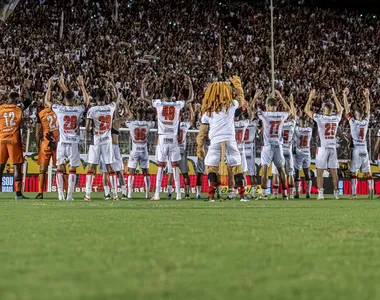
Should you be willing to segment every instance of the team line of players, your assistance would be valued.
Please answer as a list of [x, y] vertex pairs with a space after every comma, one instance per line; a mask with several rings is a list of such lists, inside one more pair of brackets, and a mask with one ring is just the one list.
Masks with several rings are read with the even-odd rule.
[[[118, 116], [114, 119], [115, 111], [119, 104], [117, 90], [110, 80], [109, 84], [112, 89], [111, 103], [106, 104], [107, 93], [101, 89], [96, 94], [97, 105], [89, 108], [89, 98], [82, 78], [77, 79], [84, 98], [84, 105], [75, 105], [73, 92], [66, 88], [62, 75], [58, 81], [64, 93], [64, 104], [53, 104], [51, 97], [53, 78], [49, 79], [45, 102], [46, 108], [39, 112], [37, 127], [37, 144], [39, 148], [40, 182], [38, 198], [43, 198], [43, 193], [47, 168], [51, 157], [57, 168], [56, 176], [59, 200], [72, 200], [76, 179], [76, 169], [80, 164], [79, 141], [79, 123], [87, 109], [86, 130], [93, 137], [88, 152], [89, 169], [86, 178], [86, 195], [83, 200], [91, 200], [92, 185], [95, 167], [99, 165], [102, 173], [106, 199], [110, 197], [110, 182], [113, 199], [118, 201], [117, 186], [117, 177], [119, 177], [123, 198], [131, 198], [135, 171], [139, 163], [143, 172], [147, 198], [149, 198], [150, 185], [148, 147], [148, 133], [155, 123], [142, 120], [144, 116], [143, 111], [137, 111], [137, 120], [129, 121], [127, 116]], [[310, 164], [311, 160], [310, 143], [313, 131], [309, 120], [303, 116], [297, 120], [293, 100], [291, 95], [288, 106], [277, 90], [276, 95], [287, 111], [277, 111], [278, 107], [276, 99], [272, 98], [266, 101], [266, 111], [256, 110], [256, 102], [263, 94], [259, 89], [245, 110], [233, 108], [233, 120], [226, 132], [234, 131], [243, 171], [250, 177], [252, 186], [252, 196], [256, 197], [255, 141], [257, 133], [258, 119], [262, 119], [264, 143], [261, 153], [262, 175], [262, 199], [267, 199], [266, 190], [268, 179], [268, 169], [273, 163], [273, 172], [274, 198], [278, 195], [279, 181], [290, 189], [290, 197], [299, 197], [301, 189], [300, 172], [303, 168], [306, 181], [306, 197], [310, 198], [311, 189]], [[172, 101], [172, 91], [165, 90], [163, 100], [153, 100], [148, 97], [145, 88], [145, 78], [142, 83], [142, 99], [150, 103], [157, 111], [158, 136], [156, 157], [158, 164], [156, 190], [152, 200], [159, 200], [164, 167], [168, 167], [170, 175], [169, 182], [174, 178], [176, 188], [177, 200], [181, 200], [180, 179], [179, 169], [185, 178], [185, 197], [189, 198], [190, 190], [186, 146], [186, 135], [194, 120], [194, 114], [191, 107], [193, 92], [190, 78], [186, 77], [189, 87], [189, 101]], [[325, 105], [323, 115], [311, 112], [311, 104], [317, 93], [312, 89], [305, 111], [309, 118], [317, 122], [321, 145], [318, 149], [316, 160], [319, 193], [317, 199], [323, 199], [323, 171], [329, 168], [334, 184], [334, 197], [338, 199], [338, 161], [336, 147], [336, 132], [344, 110], [333, 91], [333, 97], [337, 111], [333, 115], [333, 106], [329, 104]], [[344, 89], [343, 95], [346, 117], [350, 120], [353, 148], [351, 164], [352, 180], [352, 197], [356, 197], [357, 173], [360, 169], [368, 180], [369, 190], [373, 191], [373, 181], [370, 170], [370, 161], [367, 149], [366, 138], [369, 120], [369, 90], [364, 91], [365, 111], [357, 107], [352, 113], [348, 101], [348, 89]], [[19, 131], [21, 112], [31, 103], [30, 94], [22, 106], [14, 104], [19, 100], [13, 94], [2, 108], [6, 113], [2, 114], [2, 141], [0, 151], [0, 166], [4, 168], [9, 156], [15, 167], [16, 192], [16, 197], [25, 198], [21, 193], [21, 170], [16, 169], [22, 162], [19, 138], [11, 134]], [[119, 128], [124, 121], [130, 132], [132, 147], [128, 163], [128, 190], [123, 173], [124, 168], [118, 144]], [[205, 171], [204, 157], [200, 155], [197, 165], [197, 198], [200, 198], [202, 182], [201, 178]], [[216, 119], [203, 116], [201, 122], [214, 129]], [[234, 182], [230, 180], [230, 199], [234, 198], [236, 193], [233, 189]], [[207, 149], [209, 139], [204, 139], [206, 152], [211, 151], [209, 157], [212, 157], [212, 150]], [[380, 145], [380, 132], [375, 148], [376, 154]], [[171, 198], [172, 189], [169, 183], [167, 196]], [[65, 176], [67, 163], [69, 163], [69, 175]], [[286, 189], [283, 187], [283, 198], [287, 199]], [[222, 133], [224, 128], [218, 128]], [[185, 107], [185, 113], [181, 113]]]

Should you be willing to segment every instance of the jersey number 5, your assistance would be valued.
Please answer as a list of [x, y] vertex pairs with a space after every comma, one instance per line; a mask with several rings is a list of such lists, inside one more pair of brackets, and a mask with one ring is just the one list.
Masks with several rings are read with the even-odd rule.
[[166, 120], [168, 120], [173, 121], [175, 116], [175, 107], [173, 106], [163, 106], [162, 115], [165, 119]]
[[64, 130], [75, 130], [77, 127], [77, 116], [64, 116]]
[[336, 132], [336, 128], [337, 124], [335, 123], [326, 123], [325, 126], [325, 137], [329, 137], [334, 136]]
[[99, 127], [100, 131], [102, 131], [109, 130], [111, 127], [111, 116], [100, 116], [98, 119], [99, 123], [100, 123]]

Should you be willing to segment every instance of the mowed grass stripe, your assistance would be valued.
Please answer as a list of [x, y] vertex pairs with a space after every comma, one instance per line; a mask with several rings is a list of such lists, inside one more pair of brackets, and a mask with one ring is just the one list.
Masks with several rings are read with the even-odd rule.
[[53, 200], [57, 195], [47, 194], [45, 200], [5, 200], [10, 195], [0, 194], [1, 258], [0, 299], [233, 299], [379, 299], [380, 261], [378, 251], [380, 244], [380, 201], [373, 200], [339, 201], [296, 200], [292, 201], [252, 201], [244, 204], [237, 201], [209, 203], [197, 200], [185, 201], [147, 201], [137, 194], [135, 200], [114, 202], [101, 200], [102, 194], [94, 194], [95, 200], [89, 203], [82, 201], [83, 194], [77, 194], [74, 202]]

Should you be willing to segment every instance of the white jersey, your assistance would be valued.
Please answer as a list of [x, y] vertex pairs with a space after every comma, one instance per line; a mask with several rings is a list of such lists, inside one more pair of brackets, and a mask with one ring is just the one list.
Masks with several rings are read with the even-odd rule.
[[168, 102], [163, 102], [158, 99], [152, 101], [152, 106], [156, 108], [157, 112], [158, 130], [158, 135], [177, 135], [180, 121], [180, 110], [184, 107], [185, 103], [184, 101]]
[[229, 107], [227, 111], [224, 109], [218, 113], [212, 112], [210, 116], [206, 114], [203, 115], [201, 120], [202, 124], [209, 124], [209, 138], [212, 143], [218, 143], [226, 141], [235, 141], [235, 134], [234, 117], [236, 109], [239, 108], [239, 102], [236, 100], [234, 100], [234, 104]]
[[310, 144], [312, 136], [313, 129], [310, 127], [302, 127], [296, 126], [295, 131], [294, 130], [295, 139], [296, 149], [303, 152], [310, 152]]
[[180, 131], [178, 137], [178, 142], [180, 150], [180, 153], [185, 153], [186, 149], [187, 138], [187, 133], [190, 127], [190, 122], [180, 122]]
[[258, 117], [262, 120], [263, 124], [263, 128], [264, 146], [271, 145], [279, 145], [283, 143], [283, 128], [284, 122], [288, 117], [288, 112], [270, 112], [259, 110], [257, 111]]
[[368, 118], [364, 118], [363, 120], [356, 120], [355, 118], [351, 117], [350, 116], [349, 121], [349, 122], [351, 130], [351, 134], [354, 148], [359, 147], [366, 147], [367, 145], [366, 138], [368, 130], [369, 120]]
[[131, 153], [132, 152], [148, 152], [148, 135], [152, 127], [154, 127], [154, 122], [150, 121], [140, 121], [136, 120], [134, 121], [127, 121], [126, 124], [127, 128], [129, 128], [130, 134], [130, 138], [132, 145]]
[[258, 120], [252, 120], [249, 124], [246, 130], [246, 131], [245, 135], [244, 140], [246, 144], [249, 143], [255, 143], [256, 133], [257, 132]]
[[111, 131], [114, 112], [117, 105], [113, 102], [109, 103], [111, 104], [99, 106], [94, 106], [89, 109], [87, 113], [87, 119], [93, 120], [93, 145], [100, 145], [109, 143], [112, 139]]
[[285, 122], [283, 126], [283, 151], [286, 152], [292, 152], [293, 138], [295, 128], [296, 124], [295, 120], [289, 120]]
[[244, 147], [246, 137], [247, 129], [249, 125], [249, 120], [242, 120], [240, 121], [236, 121], [234, 122], [235, 128], [235, 136], [239, 151], [240, 149], [241, 151]]
[[84, 106], [70, 106], [54, 104], [51, 109], [56, 113], [59, 130], [59, 141], [62, 143], [79, 143], [80, 141], [79, 128], [82, 116], [85, 110]]
[[327, 116], [329, 115], [316, 114], [316, 112], [313, 116], [313, 120], [317, 122], [320, 141], [321, 143], [321, 147], [330, 148], [336, 148], [337, 144], [336, 139], [336, 135], [339, 123], [341, 119], [341, 115], [335, 115]]

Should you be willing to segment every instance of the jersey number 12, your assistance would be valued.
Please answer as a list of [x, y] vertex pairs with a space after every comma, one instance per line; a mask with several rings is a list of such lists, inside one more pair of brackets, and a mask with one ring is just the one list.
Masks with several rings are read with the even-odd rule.
[[15, 116], [14, 112], [8, 112], [10, 113], [5, 112], [3, 115], [3, 116], [5, 119], [6, 128], [7, 127], [12, 127], [16, 125], [14, 121]]

